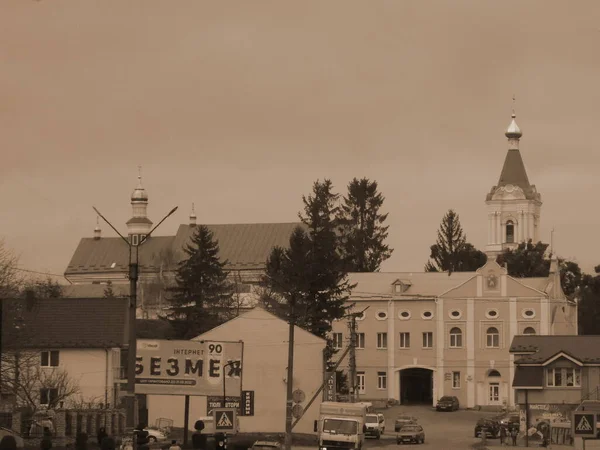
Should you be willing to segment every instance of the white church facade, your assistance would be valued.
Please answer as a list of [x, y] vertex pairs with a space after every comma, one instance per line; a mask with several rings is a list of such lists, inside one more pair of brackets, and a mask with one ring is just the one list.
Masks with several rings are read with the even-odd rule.
[[[519, 148], [521, 133], [514, 116], [506, 134], [509, 147], [499, 181], [488, 194], [485, 202], [488, 214], [487, 263], [475, 272], [448, 273], [387, 272], [350, 274], [350, 282], [357, 284], [350, 300], [356, 312], [367, 309], [358, 322], [357, 348], [356, 353], [358, 394], [361, 399], [393, 399], [402, 403], [436, 403], [441, 396], [457, 396], [462, 407], [488, 406], [499, 407], [516, 405], [512, 385], [514, 374], [513, 355], [508, 352], [513, 336], [526, 334], [549, 335], [577, 334], [577, 305], [566, 298], [561, 288], [558, 260], [552, 257], [549, 277], [516, 279], [507, 274], [507, 270], [496, 263], [496, 256], [507, 248], [514, 248], [522, 241], [539, 241], [541, 196], [529, 181]], [[334, 322], [332, 337], [335, 346], [341, 348], [348, 345], [350, 335], [347, 321]]]

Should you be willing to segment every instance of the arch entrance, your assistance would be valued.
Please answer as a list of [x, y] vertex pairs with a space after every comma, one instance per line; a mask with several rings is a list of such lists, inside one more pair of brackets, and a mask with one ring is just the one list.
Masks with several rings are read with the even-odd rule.
[[400, 403], [404, 405], [417, 404], [426, 404], [431, 405], [434, 400], [434, 370], [423, 367], [410, 367], [399, 370], [399, 397]]

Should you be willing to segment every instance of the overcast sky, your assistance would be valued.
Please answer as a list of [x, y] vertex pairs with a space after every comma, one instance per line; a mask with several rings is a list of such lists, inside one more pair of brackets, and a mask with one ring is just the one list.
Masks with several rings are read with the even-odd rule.
[[[176, 204], [180, 209], [156, 234], [174, 234], [195, 201], [199, 223], [296, 222], [302, 195], [309, 193], [313, 180], [329, 177], [341, 193], [353, 177], [368, 177], [378, 181], [389, 217], [389, 243], [396, 251], [382, 268], [387, 271], [422, 271], [442, 216], [450, 207], [458, 211], [469, 241], [482, 250], [487, 238], [486, 192], [497, 182], [507, 150], [506, 131], [515, 94], [517, 121], [523, 132], [521, 151], [531, 180], [543, 197], [541, 232], [548, 243], [553, 225], [558, 255], [577, 259], [587, 271], [600, 262], [598, 187], [600, 124], [600, 4], [597, 0], [459, 1], [291, 1], [1, 0], [0, 9], [0, 235], [20, 256], [23, 269], [63, 273], [81, 237], [91, 237], [96, 221], [93, 204], [124, 231], [131, 212], [129, 197], [136, 184], [137, 166], [142, 164], [143, 180], [150, 197], [149, 216], [156, 222]], [[103, 225], [104, 237], [114, 233]]]

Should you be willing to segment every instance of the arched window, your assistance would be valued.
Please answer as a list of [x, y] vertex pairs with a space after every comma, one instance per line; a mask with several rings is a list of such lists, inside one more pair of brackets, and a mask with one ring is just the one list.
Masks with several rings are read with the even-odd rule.
[[501, 377], [501, 375], [499, 371], [493, 369], [489, 371], [488, 376], [489, 377]]
[[491, 327], [487, 329], [486, 336], [486, 344], [488, 348], [498, 348], [499, 346], [499, 333], [498, 329], [494, 327]]
[[462, 346], [462, 333], [461, 329], [457, 327], [453, 327], [450, 331], [450, 347], [453, 348], [461, 348]]
[[514, 223], [510, 220], [506, 222], [506, 242], [509, 243], [514, 243], [515, 236], [514, 235]]
[[536, 333], [535, 329], [532, 327], [526, 327], [523, 332], [524, 335], [535, 335]]

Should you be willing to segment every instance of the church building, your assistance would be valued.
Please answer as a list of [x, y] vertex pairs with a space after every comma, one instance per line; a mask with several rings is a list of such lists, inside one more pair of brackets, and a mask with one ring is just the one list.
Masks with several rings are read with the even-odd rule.
[[[485, 201], [488, 217], [487, 263], [475, 272], [436, 273], [399, 272], [350, 273], [350, 283], [357, 283], [350, 300], [355, 312], [364, 311], [357, 321], [357, 388], [360, 400], [393, 399], [403, 404], [414, 403], [434, 404], [443, 396], [457, 396], [461, 407], [485, 406], [497, 408], [516, 405], [512, 385], [514, 375], [514, 355], [508, 351], [515, 335], [577, 335], [577, 305], [565, 297], [561, 287], [557, 256], [552, 256], [549, 276], [541, 278], [513, 278], [507, 274], [507, 270], [496, 263], [496, 255], [527, 240], [539, 241], [541, 197], [534, 185], [530, 184], [519, 148], [521, 133], [514, 115], [505, 135], [508, 139], [508, 150], [498, 183], [488, 193]], [[349, 324], [345, 319], [334, 322], [332, 335], [334, 346], [341, 349], [349, 344]]]

